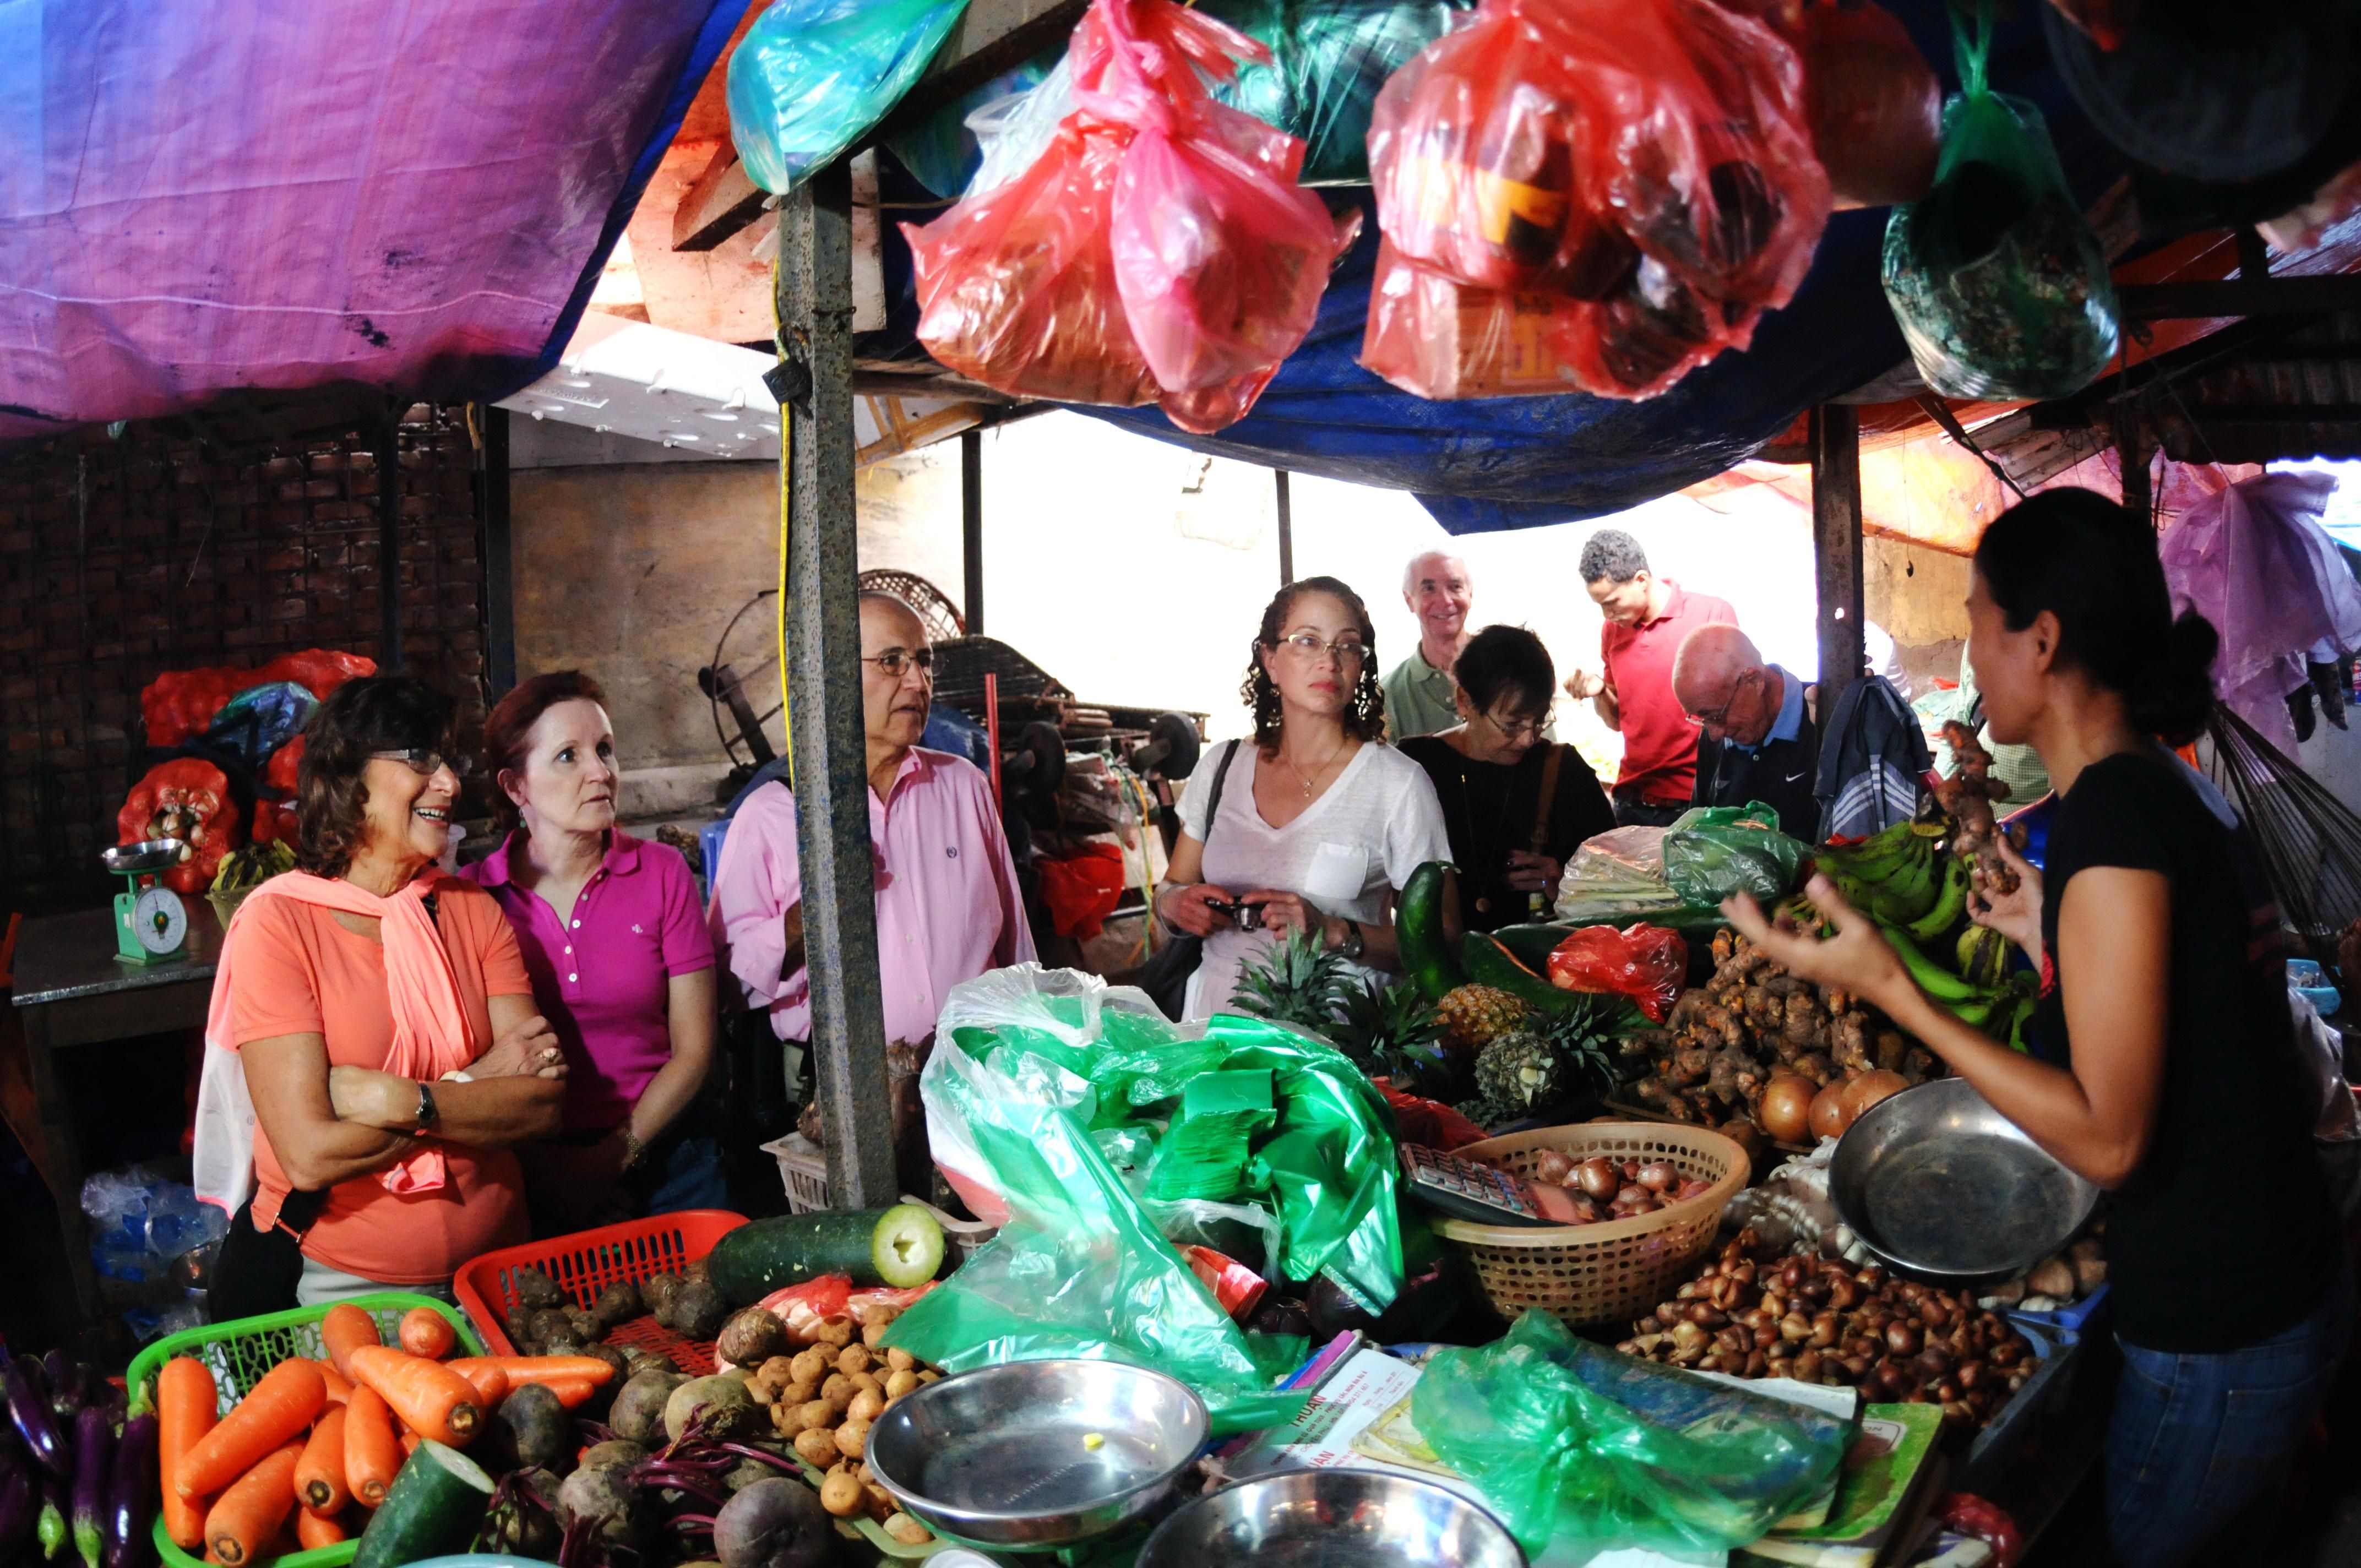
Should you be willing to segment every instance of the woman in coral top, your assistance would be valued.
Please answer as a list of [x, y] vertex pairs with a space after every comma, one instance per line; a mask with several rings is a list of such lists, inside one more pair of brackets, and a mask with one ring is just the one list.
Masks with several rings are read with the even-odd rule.
[[388, 1287], [443, 1292], [462, 1262], [527, 1237], [521, 1173], [511, 1146], [549, 1135], [561, 1124], [566, 1065], [556, 1037], [540, 1016], [510, 923], [486, 890], [435, 871], [460, 784], [445, 750], [455, 709], [449, 699], [414, 678], [378, 675], [347, 683], [309, 721], [298, 789], [298, 871], [262, 884], [242, 905], [225, 938], [208, 1037], [237, 1054], [252, 1104], [254, 1198], [237, 1218], [214, 1280], [214, 1307], [253, 1311], [275, 1305], [315, 1305]]

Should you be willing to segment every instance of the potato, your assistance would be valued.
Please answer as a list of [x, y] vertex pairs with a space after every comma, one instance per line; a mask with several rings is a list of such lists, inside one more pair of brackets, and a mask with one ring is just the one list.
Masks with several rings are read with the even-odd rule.
[[835, 1364], [837, 1371], [850, 1375], [868, 1370], [873, 1358], [869, 1347], [860, 1344], [850, 1344], [839, 1354]]
[[832, 1430], [841, 1420], [839, 1407], [822, 1399], [812, 1399], [795, 1409], [795, 1418], [801, 1423], [798, 1431], [816, 1427]]
[[862, 1326], [861, 1332], [861, 1343], [864, 1346], [873, 1348], [879, 1345], [890, 1327], [887, 1323], [872, 1322]]
[[865, 1442], [872, 1423], [868, 1420], [849, 1419], [834, 1432], [834, 1440], [840, 1453], [847, 1459], [859, 1459], [865, 1449]]
[[798, 1433], [793, 1441], [796, 1453], [807, 1463], [818, 1466], [840, 1461], [832, 1431], [826, 1427], [811, 1427]]
[[798, 1378], [789, 1382], [778, 1390], [777, 1397], [780, 1401], [796, 1404], [807, 1403], [818, 1399], [820, 1384], [817, 1381]]
[[887, 1378], [884, 1387], [884, 1396], [889, 1402], [913, 1392], [921, 1386], [917, 1375], [908, 1368], [894, 1371]]
[[708, 1283], [699, 1280], [686, 1284], [672, 1300], [673, 1326], [675, 1331], [691, 1339], [702, 1340], [714, 1338], [731, 1316], [719, 1291]]
[[586, 1344], [596, 1343], [603, 1336], [601, 1326], [592, 1314], [577, 1308], [566, 1308], [565, 1313], [577, 1338]]
[[851, 1380], [856, 1391], [868, 1390], [882, 1393], [884, 1385], [883, 1380], [874, 1372], [862, 1371], [851, 1375]]
[[817, 1344], [840, 1350], [849, 1345], [856, 1336], [857, 1330], [851, 1320], [846, 1317], [838, 1316], [821, 1319], [815, 1331], [814, 1339]]
[[580, 1343], [581, 1337], [568, 1314], [560, 1309], [544, 1308], [534, 1311], [529, 1322], [529, 1332], [533, 1339], [547, 1343], [564, 1339]]
[[862, 1483], [868, 1511], [872, 1519], [881, 1521], [897, 1510], [898, 1506], [888, 1492], [881, 1486], [864, 1479]]
[[799, 1381], [820, 1382], [833, 1368], [833, 1356], [829, 1351], [822, 1347], [813, 1346], [795, 1354], [792, 1359], [795, 1377]]
[[590, 1312], [602, 1327], [608, 1328], [643, 1314], [646, 1310], [638, 1287], [629, 1280], [610, 1284], [598, 1297]]
[[831, 1514], [840, 1518], [851, 1517], [862, 1511], [865, 1499], [861, 1483], [847, 1470], [840, 1467], [829, 1472], [822, 1481], [820, 1497], [823, 1507]]
[[783, 1357], [789, 1348], [785, 1324], [774, 1313], [755, 1305], [730, 1316], [719, 1329], [716, 1349], [719, 1358], [741, 1365], [758, 1365], [774, 1357]]
[[878, 1390], [863, 1389], [854, 1397], [847, 1409], [848, 1420], [873, 1421], [884, 1410], [885, 1404], [884, 1397]]
[[939, 1380], [942, 1375], [936, 1369], [922, 1369], [917, 1373], [918, 1380], [922, 1386], [935, 1382]]
[[846, 1408], [858, 1389], [851, 1378], [840, 1373], [829, 1374], [821, 1386], [819, 1398], [840, 1409]]
[[899, 1543], [906, 1545], [923, 1545], [933, 1539], [930, 1531], [908, 1514], [897, 1510], [884, 1520], [882, 1527], [887, 1535]]
[[856, 1321], [864, 1326], [873, 1323], [889, 1324], [901, 1315], [903, 1308], [885, 1302], [865, 1302], [854, 1314]]
[[639, 1288], [644, 1306], [661, 1326], [671, 1327], [671, 1300], [684, 1284], [677, 1275], [659, 1273], [642, 1282]]
[[539, 1268], [528, 1266], [518, 1271], [511, 1279], [520, 1302], [529, 1310], [538, 1310], [562, 1307], [566, 1299], [564, 1292], [548, 1274]]
[[917, 1365], [916, 1358], [907, 1351], [895, 1346], [884, 1353], [885, 1365], [891, 1371], [915, 1370]]

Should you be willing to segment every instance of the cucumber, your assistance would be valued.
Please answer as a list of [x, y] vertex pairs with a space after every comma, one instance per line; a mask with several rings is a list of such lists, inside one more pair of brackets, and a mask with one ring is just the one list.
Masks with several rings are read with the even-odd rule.
[[1469, 982], [1489, 986], [1508, 992], [1535, 1008], [1556, 1013], [1572, 1005], [1577, 993], [1559, 989], [1522, 962], [1492, 933], [1469, 931], [1462, 942], [1461, 959]]
[[754, 1221], [724, 1234], [708, 1257], [708, 1279], [732, 1309], [752, 1305], [777, 1289], [831, 1273], [850, 1276], [857, 1288], [888, 1285], [906, 1288], [933, 1277], [942, 1260], [944, 1241], [939, 1226], [927, 1210], [913, 1203], [884, 1209], [823, 1211]]
[[465, 1455], [431, 1439], [423, 1441], [408, 1458], [363, 1532], [353, 1561], [356, 1568], [390, 1568], [467, 1551], [487, 1511], [495, 1486], [482, 1467]]
[[1454, 867], [1444, 861], [1428, 861], [1414, 870], [1399, 895], [1394, 916], [1401, 969], [1430, 1003], [1437, 1003], [1464, 981], [1457, 964], [1452, 956], [1443, 918], [1443, 902]]
[[1570, 924], [1537, 923], [1512, 925], [1497, 928], [1491, 934], [1521, 965], [1545, 976], [1545, 966], [1549, 956], [1577, 927]]

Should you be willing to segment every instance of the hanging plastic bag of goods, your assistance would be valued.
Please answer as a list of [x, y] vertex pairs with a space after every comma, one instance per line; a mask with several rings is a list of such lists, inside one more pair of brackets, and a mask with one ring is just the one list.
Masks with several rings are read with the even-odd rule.
[[1367, 137], [1377, 95], [1392, 74], [1472, 10], [1474, 0], [1201, 0], [1197, 7], [1268, 46], [1270, 60], [1242, 66], [1234, 83], [1217, 90], [1215, 96], [1305, 141], [1307, 149], [1301, 177], [1305, 185], [1360, 184], [1368, 181]]
[[1213, 100], [1208, 85], [1233, 80], [1239, 60], [1268, 61], [1268, 50], [1232, 28], [1166, 0], [1097, 0], [1077, 27], [1065, 63], [1073, 105], [1024, 174], [975, 192], [924, 228], [907, 226], [921, 312], [918, 338], [948, 367], [1013, 395], [1130, 407], [1156, 400], [1180, 428], [1205, 434], [1236, 422], [1311, 328], [1331, 265], [1357, 232], [1357, 213], [1339, 220], [1297, 181], [1304, 143]]
[[782, 195], [833, 160], [891, 110], [917, 80], [966, 8], [967, 0], [773, 0], [755, 20], [730, 60], [726, 86], [732, 138], [750, 178], [766, 191]]
[[2039, 111], [2027, 102], [1991, 92], [1986, 76], [1992, 18], [1988, 0], [1972, 38], [1954, 15], [1962, 92], [1945, 104], [1943, 143], [1935, 188], [1921, 201], [1895, 209], [1886, 230], [1883, 265], [1884, 291], [1923, 380], [1945, 397], [1994, 400], [2059, 398], [2082, 389], [2105, 370], [2120, 341], [2117, 302], [2104, 252], [2069, 189]]
[[1485, 0], [1471, 22], [1437, 41], [1391, 79], [1378, 97], [1368, 143], [1384, 247], [1374, 288], [1362, 363], [1403, 389], [1432, 398], [1576, 390], [1619, 398], [1652, 397], [1727, 348], [1745, 346], [1763, 311], [1786, 303], [1808, 269], [1831, 204], [1828, 177], [1811, 145], [1801, 59], [1773, 27], [1706, 0]]

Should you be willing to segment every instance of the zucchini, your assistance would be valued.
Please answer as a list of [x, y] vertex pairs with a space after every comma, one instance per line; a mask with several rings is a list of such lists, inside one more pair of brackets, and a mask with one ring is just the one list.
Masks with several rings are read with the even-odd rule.
[[906, 1288], [934, 1277], [943, 1259], [943, 1235], [931, 1212], [916, 1204], [903, 1204], [884, 1209], [824, 1211], [754, 1221], [724, 1234], [708, 1256], [708, 1279], [732, 1309], [754, 1304], [776, 1289], [829, 1274], [848, 1275], [857, 1288], [887, 1285]]
[[1545, 976], [1545, 967], [1549, 955], [1578, 927], [1563, 923], [1514, 924], [1497, 928], [1491, 934], [1521, 965]]
[[1469, 982], [1489, 986], [1510, 993], [1535, 1009], [1556, 1012], [1571, 1006], [1579, 993], [1560, 989], [1521, 961], [1493, 933], [1469, 931], [1463, 939], [1461, 959]]
[[1395, 914], [1396, 935], [1402, 970], [1431, 1003], [1437, 1003], [1464, 981], [1457, 963], [1453, 959], [1444, 920], [1444, 900], [1454, 868], [1446, 862], [1426, 861], [1414, 870], [1398, 897]]
[[431, 1439], [421, 1442], [403, 1465], [364, 1530], [353, 1559], [354, 1568], [389, 1568], [467, 1552], [475, 1539], [494, 1491], [494, 1483], [481, 1466], [465, 1455]]

